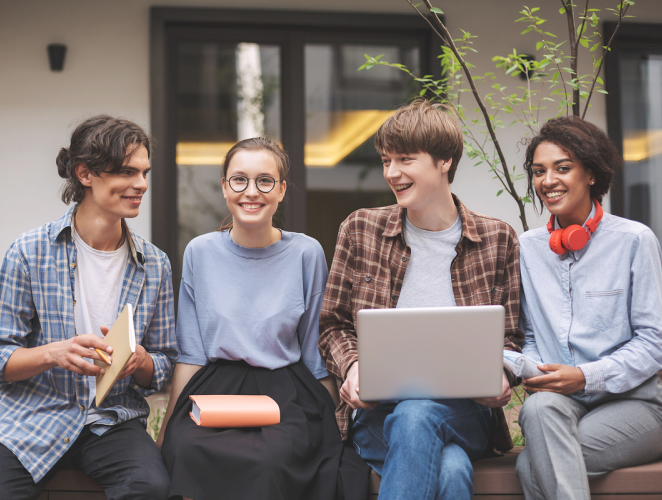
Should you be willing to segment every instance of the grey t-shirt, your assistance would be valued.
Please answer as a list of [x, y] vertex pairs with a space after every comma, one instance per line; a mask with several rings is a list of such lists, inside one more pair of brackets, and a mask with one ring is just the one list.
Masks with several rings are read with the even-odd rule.
[[461, 219], [459, 215], [456, 221], [449, 229], [441, 231], [429, 231], [418, 228], [405, 219], [405, 237], [408, 245], [411, 249], [411, 255], [404, 279], [397, 308], [432, 307], [447, 307], [456, 306], [452, 285], [450, 270], [451, 264], [456, 255], [456, 247], [461, 237]]

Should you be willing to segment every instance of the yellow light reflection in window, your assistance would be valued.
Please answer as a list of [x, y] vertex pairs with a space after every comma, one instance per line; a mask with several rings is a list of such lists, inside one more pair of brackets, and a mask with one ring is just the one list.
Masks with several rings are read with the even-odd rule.
[[178, 142], [176, 148], [176, 164], [181, 165], [222, 165], [226, 154], [234, 144], [230, 142]]
[[[374, 110], [357, 110], [359, 111], [319, 112], [317, 118], [329, 123], [328, 132], [322, 134], [321, 140], [306, 143], [304, 149], [306, 165], [314, 167], [332, 167], [336, 165], [377, 132], [382, 123], [395, 112], [394, 111]], [[228, 142], [178, 142], [176, 148], [176, 161], [178, 165], [222, 165], [225, 156], [234, 143]]]
[[635, 131], [626, 133], [623, 142], [623, 157], [626, 162], [638, 162], [660, 154], [662, 154], [662, 130], [647, 130], [645, 131]]
[[318, 112], [319, 118], [328, 117], [332, 125], [329, 132], [323, 136], [322, 140], [313, 142], [307, 142], [305, 146], [305, 162], [306, 166], [323, 167], [332, 167], [336, 165], [373, 135], [375, 134], [384, 121], [392, 115], [395, 111], [387, 110], [359, 110], [355, 111]]

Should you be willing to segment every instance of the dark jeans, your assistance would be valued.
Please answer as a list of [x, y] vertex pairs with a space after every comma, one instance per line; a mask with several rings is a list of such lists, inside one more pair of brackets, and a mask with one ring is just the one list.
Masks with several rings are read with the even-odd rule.
[[42, 480], [36, 483], [14, 454], [4, 446], [0, 445], [0, 495], [4, 498], [15, 500], [29, 500], [37, 497], [46, 485], [59, 470], [68, 468], [82, 470], [85, 474], [94, 479], [104, 488], [108, 500], [163, 500], [167, 498], [170, 480], [159, 451], [151, 437], [137, 420], [130, 420], [113, 427], [101, 436], [94, 435], [86, 425], [71, 447]]

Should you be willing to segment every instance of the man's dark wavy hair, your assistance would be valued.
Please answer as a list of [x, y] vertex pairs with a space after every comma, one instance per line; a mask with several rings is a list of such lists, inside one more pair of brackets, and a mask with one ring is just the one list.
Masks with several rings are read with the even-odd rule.
[[150, 138], [141, 127], [130, 121], [106, 115], [97, 115], [84, 121], [77, 126], [72, 135], [70, 147], [61, 149], [56, 160], [59, 176], [67, 180], [62, 190], [62, 199], [65, 204], [72, 202], [80, 203], [85, 195], [85, 188], [80, 182], [75, 172], [76, 167], [82, 163], [86, 165], [92, 174], [97, 176], [103, 172], [115, 173], [119, 171], [134, 152], [142, 146], [146, 147], [149, 159], [150, 153]]
[[542, 200], [537, 194], [534, 187], [533, 158], [537, 147], [544, 141], [553, 143], [582, 162], [584, 169], [593, 175], [595, 182], [590, 188], [591, 197], [601, 202], [604, 195], [608, 192], [615, 170], [622, 168], [623, 160], [617, 149], [605, 133], [593, 124], [575, 116], [569, 116], [551, 119], [545, 123], [538, 134], [525, 142], [527, 146], [524, 166], [528, 181], [528, 195], [537, 210], [535, 200], [537, 199], [541, 207], [541, 212], [544, 205]]

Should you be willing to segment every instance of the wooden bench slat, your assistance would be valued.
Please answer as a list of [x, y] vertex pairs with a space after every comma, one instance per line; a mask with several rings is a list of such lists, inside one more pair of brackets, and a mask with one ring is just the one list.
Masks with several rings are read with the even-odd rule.
[[[616, 495], [619, 500], [640, 499], [644, 497], [648, 500], [662, 500], [662, 461], [650, 464], [614, 471], [589, 483], [593, 499], [612, 498]], [[516, 460], [522, 448], [516, 447], [502, 457], [495, 457], [474, 462], [474, 495], [496, 500], [523, 499], [523, 491], [515, 471]], [[370, 495], [378, 495], [380, 478], [373, 470], [370, 481]]]

